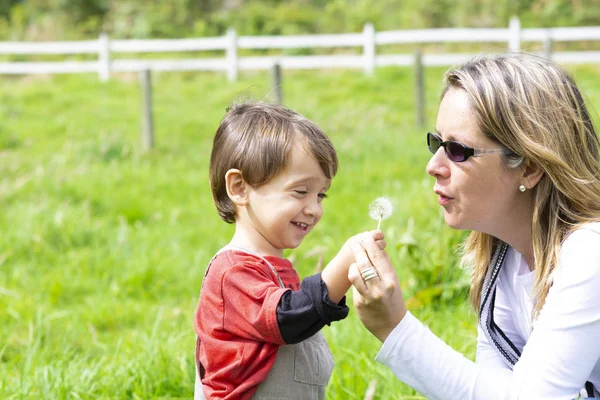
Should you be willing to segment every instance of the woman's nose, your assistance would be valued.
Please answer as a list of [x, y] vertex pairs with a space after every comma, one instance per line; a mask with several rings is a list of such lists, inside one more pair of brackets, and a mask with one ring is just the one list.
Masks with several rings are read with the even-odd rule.
[[429, 161], [426, 167], [426, 170], [428, 174], [434, 177], [439, 177], [444, 178], [449, 176], [450, 170], [448, 166], [449, 161], [445, 154], [445, 149], [441, 146], [432, 156]]

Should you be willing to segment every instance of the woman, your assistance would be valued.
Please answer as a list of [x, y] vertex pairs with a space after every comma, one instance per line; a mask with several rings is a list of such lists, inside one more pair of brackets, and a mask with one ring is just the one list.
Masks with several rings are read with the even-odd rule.
[[[354, 303], [362, 322], [383, 344], [376, 359], [391, 369], [398, 378], [432, 399], [572, 399], [578, 396], [599, 397], [600, 379], [600, 188], [599, 140], [581, 95], [574, 81], [554, 63], [532, 55], [506, 54], [497, 56], [477, 58], [446, 74], [435, 132], [427, 134], [428, 147], [433, 154], [426, 171], [435, 179], [434, 190], [442, 207], [446, 223], [453, 228], [473, 231], [464, 243], [462, 263], [472, 269], [470, 300], [479, 318], [476, 364], [450, 348], [426, 328], [406, 309], [395, 272], [386, 253], [368, 240], [355, 247], [356, 263], [348, 275], [355, 287]], [[380, 275], [373, 279], [372, 266]]]

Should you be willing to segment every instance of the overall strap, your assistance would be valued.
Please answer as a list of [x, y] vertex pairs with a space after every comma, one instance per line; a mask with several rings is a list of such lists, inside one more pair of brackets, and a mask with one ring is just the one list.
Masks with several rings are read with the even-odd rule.
[[[204, 276], [205, 279], [212, 262], [219, 254], [225, 251], [231, 250], [235, 250], [249, 254], [257, 257], [263, 260], [269, 267], [277, 280], [278, 284], [281, 288], [285, 288], [285, 286], [276, 270], [272, 264], [265, 258], [259, 254], [251, 250], [241, 247], [233, 245], [226, 245], [217, 252], [210, 261], [206, 269]], [[202, 286], [204, 282], [203, 279]]]
[[285, 286], [276, 270], [272, 264], [262, 256], [256, 252], [253, 251], [245, 248], [233, 245], [228, 245], [223, 248], [220, 252], [226, 250], [237, 250], [257, 257], [260, 258], [268, 265], [275, 276], [279, 285], [281, 288], [285, 288]]
[[[496, 247], [484, 279], [481, 296], [480, 311], [480, 324], [483, 331], [488, 340], [496, 349], [500, 354], [511, 370], [519, 359], [521, 355], [520, 351], [497, 325], [494, 321], [494, 309], [497, 283], [500, 271], [505, 259], [506, 253], [509, 246], [505, 242]], [[581, 390], [580, 395], [589, 398], [600, 398], [600, 393], [589, 381], [585, 383], [585, 387]]]

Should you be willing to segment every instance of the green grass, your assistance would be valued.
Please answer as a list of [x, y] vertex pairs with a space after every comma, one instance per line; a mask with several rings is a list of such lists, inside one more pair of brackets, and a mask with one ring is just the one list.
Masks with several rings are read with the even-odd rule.
[[[196, 73], [166, 73], [153, 75], [156, 149], [144, 154], [140, 144], [140, 89], [136, 75], [123, 75], [101, 84], [94, 75], [14, 78], [0, 78], [0, 306], [0, 399], [191, 398], [194, 384], [194, 336], [192, 321], [205, 266], [215, 251], [228, 241], [234, 229], [218, 219], [209, 191], [207, 169], [213, 134], [227, 105], [236, 98], [264, 99], [269, 93], [268, 73], [243, 73], [239, 81], [230, 85], [222, 74]], [[415, 127], [411, 69], [378, 69], [373, 79], [351, 71], [305, 72], [284, 71], [284, 103], [321, 125], [331, 137], [339, 153], [340, 169], [327, 199], [323, 221], [299, 248], [289, 253], [302, 277], [313, 273], [318, 257], [310, 253], [319, 246], [329, 260], [349, 236], [377, 225], [368, 216], [368, 203], [382, 194], [394, 199], [396, 210], [383, 224], [390, 252], [413, 312], [458, 351], [473, 359], [475, 348], [475, 318], [465, 303], [465, 274], [457, 266], [456, 246], [465, 235], [445, 226], [431, 189], [434, 181], [424, 171], [429, 155], [424, 143], [426, 129]], [[419, 398], [412, 389], [397, 381], [389, 371], [373, 361], [379, 346], [351, 310], [350, 318], [323, 329], [337, 363], [328, 391], [328, 399], [362, 399], [371, 379], [377, 379], [376, 399]], [[572, 70], [597, 111], [600, 107], [599, 68], [582, 67]], [[443, 68], [426, 70], [428, 127], [433, 127]]]

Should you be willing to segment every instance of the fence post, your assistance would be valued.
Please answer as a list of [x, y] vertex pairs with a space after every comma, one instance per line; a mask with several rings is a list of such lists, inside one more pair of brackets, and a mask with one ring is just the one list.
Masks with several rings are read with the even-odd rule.
[[237, 34], [234, 28], [230, 27], [227, 32], [226, 58], [227, 70], [227, 76], [229, 81], [233, 82], [237, 80], [238, 71], [237, 40]]
[[99, 79], [103, 82], [107, 82], [110, 78], [110, 42], [109, 37], [104, 31], [99, 35], [98, 42], [98, 71]]
[[277, 60], [273, 65], [271, 74], [272, 78], [272, 89], [274, 93], [275, 103], [280, 105], [283, 103], [282, 88], [281, 69], [280, 64]]
[[424, 107], [424, 100], [425, 96], [423, 67], [421, 50], [416, 48], [414, 59], [415, 87], [416, 122], [419, 128], [423, 128], [425, 124]]
[[154, 145], [153, 120], [152, 88], [151, 75], [151, 71], [147, 69], [140, 71], [140, 81], [142, 88], [142, 144], [145, 151], [150, 150]]
[[363, 46], [364, 68], [365, 75], [372, 76], [374, 71], [375, 65], [375, 32], [374, 27], [372, 23], [365, 23], [363, 30], [363, 34], [364, 40]]
[[552, 41], [551, 32], [550, 28], [545, 30], [546, 36], [545, 34], [543, 45], [544, 57], [549, 60], [553, 59], [552, 58]]
[[520, 20], [515, 16], [511, 18], [509, 24], [509, 34], [508, 47], [509, 51], [516, 52], [520, 51]]

